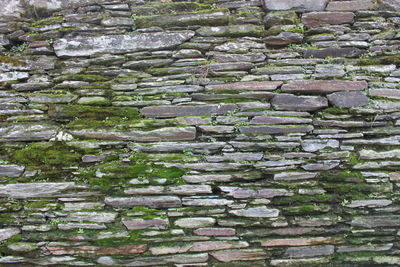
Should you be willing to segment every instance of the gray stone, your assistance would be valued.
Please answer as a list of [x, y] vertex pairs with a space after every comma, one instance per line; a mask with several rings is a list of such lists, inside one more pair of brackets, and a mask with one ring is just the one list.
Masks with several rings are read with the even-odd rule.
[[392, 202], [391, 200], [383, 199], [369, 199], [367, 200], [354, 200], [350, 203], [346, 205], [346, 207], [353, 208], [362, 208], [366, 207], [373, 208], [380, 207], [384, 207], [392, 204]]
[[17, 177], [21, 176], [25, 169], [25, 167], [24, 166], [12, 165], [0, 165], [0, 177]]
[[270, 0], [264, 0], [264, 5], [263, 5], [266, 10], [293, 10], [301, 12], [314, 11], [320, 11], [324, 10], [328, 2], [328, 0], [284, 0], [280, 1]]
[[264, 24], [267, 28], [271, 27], [275, 25], [295, 25], [298, 18], [295, 12], [293, 11], [272, 11], [274, 12], [269, 12], [265, 15], [264, 20]]
[[229, 213], [234, 215], [237, 216], [243, 217], [258, 218], [263, 218], [278, 217], [279, 213], [279, 209], [269, 209], [265, 206], [261, 206], [257, 207], [244, 209], [234, 210], [230, 210]]
[[5, 73], [0, 73], [0, 82], [16, 81], [19, 80], [27, 79], [29, 76], [30, 75], [26, 72], [7, 72]]
[[274, 174], [274, 180], [279, 181], [279, 180], [288, 181], [298, 180], [309, 179], [315, 178], [317, 175], [317, 173], [307, 172], [284, 172], [280, 173]]
[[216, 220], [214, 218], [210, 217], [194, 217], [192, 218], [184, 218], [176, 220], [174, 223], [176, 226], [184, 228], [198, 228], [211, 226], [215, 224], [216, 222]]
[[75, 100], [79, 96], [70, 93], [56, 94], [43, 94], [39, 93], [37, 94], [29, 95], [29, 100], [32, 102], [47, 104], [65, 103], [69, 103]]
[[330, 245], [325, 245], [327, 246], [311, 246], [299, 247], [287, 248], [284, 255], [287, 257], [294, 258], [312, 257], [319, 256], [323, 256], [332, 255], [334, 252], [334, 246]]
[[105, 212], [77, 212], [73, 213], [69, 213], [63, 220], [67, 221], [78, 222], [87, 221], [87, 222], [108, 223], [114, 222], [118, 214], [117, 213]]
[[122, 220], [122, 222], [128, 230], [147, 229], [154, 229], [158, 230], [163, 229], [167, 229], [168, 227], [168, 219], [154, 218], [152, 219], [128, 219]]
[[340, 57], [344, 57], [355, 58], [366, 52], [363, 50], [359, 49], [355, 47], [344, 47], [342, 48], [335, 48], [315, 49], [309, 49], [305, 52], [304, 57], [307, 58], [313, 57], [314, 58], [319, 58], [334, 57], [332, 58]]
[[328, 102], [326, 98], [322, 97], [312, 96], [297, 96], [289, 94], [280, 94], [273, 97], [271, 103], [275, 109], [280, 110], [284, 110], [307, 111], [314, 111], [328, 106]]
[[58, 229], [68, 231], [76, 229], [85, 229], [96, 230], [100, 230], [107, 229], [106, 225], [103, 223], [100, 224], [96, 223], [61, 223], [59, 224], [58, 225]]
[[184, 206], [224, 206], [232, 204], [234, 201], [226, 199], [218, 198], [207, 198], [191, 197], [186, 197], [182, 199], [182, 202]]
[[383, 159], [400, 158], [400, 150], [392, 150], [388, 151], [378, 152], [371, 150], [362, 149], [359, 153], [361, 159]]
[[284, 46], [295, 43], [301, 43], [303, 39], [303, 35], [297, 33], [287, 32], [283, 32], [275, 36], [269, 36], [264, 38], [263, 40], [267, 45], [272, 46]]
[[122, 54], [127, 53], [146, 50], [155, 50], [171, 48], [180, 44], [194, 36], [194, 32], [190, 31], [183, 31], [181, 32], [168, 32], [146, 33], [135, 35], [107, 35], [91, 37], [63, 38], [55, 41], [53, 45], [55, 52], [58, 57], [69, 56], [69, 57], [82, 56], [89, 56], [102, 53]]
[[317, 65], [315, 71], [315, 77], [318, 78], [324, 79], [329, 78], [340, 78], [344, 76], [345, 74], [344, 68], [342, 65], [334, 64], [328, 64], [326, 65]]
[[307, 139], [300, 143], [304, 151], [310, 152], [314, 152], [319, 151], [327, 147], [330, 148], [338, 148], [339, 146], [339, 142], [336, 140], [330, 139], [326, 140], [314, 139]]
[[20, 229], [16, 228], [3, 228], [5, 229], [0, 229], [0, 241], [3, 241], [8, 239], [20, 233], [21, 231]]
[[[214, 252], [210, 253], [215, 259], [221, 262], [234, 262], [234, 263], [242, 261], [249, 261], [264, 260], [268, 258], [268, 256], [266, 252], [262, 249], [255, 248], [253, 249], [246, 249], [230, 250], [226, 250]], [[258, 264], [254, 265], [255, 264], [249, 264], [252, 266], [265, 266], [265, 261], [264, 261], [260, 264], [262, 265]], [[242, 265], [246, 265], [248, 264], [244, 264]]]
[[33, 197], [56, 197], [58, 193], [61, 193], [62, 191], [75, 188], [75, 182], [65, 182], [63, 183], [24, 183], [14, 184], [0, 185], [0, 197], [8, 197], [12, 198], [23, 199]]
[[364, 106], [369, 104], [369, 98], [365, 96], [362, 92], [358, 91], [349, 92], [343, 91], [341, 92], [336, 92], [329, 95], [327, 95], [328, 100], [334, 105], [340, 108], [348, 108], [353, 107]]
[[400, 225], [400, 216], [398, 215], [376, 215], [374, 216], [355, 216], [350, 223], [352, 226], [369, 228], [386, 227], [393, 227], [398, 228]]
[[321, 80], [299, 80], [295, 81], [290, 81], [289, 83], [282, 86], [282, 91], [289, 92], [295, 91], [305, 93], [303, 92], [310, 93], [319, 93], [323, 94], [330, 93], [338, 91], [360, 91], [365, 89], [368, 87], [368, 83], [365, 81], [352, 81], [330, 80], [323, 81]]
[[11, 251], [20, 252], [29, 252], [37, 249], [38, 247], [35, 243], [21, 242], [16, 242], [18, 243], [13, 243], [8, 245], [7, 248], [11, 250]]
[[224, 104], [220, 105], [209, 105], [187, 106], [151, 106], [143, 108], [140, 112], [143, 116], [151, 118], [167, 118], [181, 116], [198, 116], [215, 114], [222, 115], [235, 110], [235, 105], [229, 104]]
[[136, 206], [145, 206], [151, 208], [164, 208], [181, 207], [181, 201], [179, 197], [173, 196], [144, 196], [142, 197], [105, 197], [105, 204], [115, 208], [130, 208]]
[[260, 37], [263, 35], [264, 31], [264, 27], [250, 24], [246, 24], [242, 25], [225, 26], [207, 27], [202, 27], [195, 32], [201, 36], [236, 36], [251, 36]]

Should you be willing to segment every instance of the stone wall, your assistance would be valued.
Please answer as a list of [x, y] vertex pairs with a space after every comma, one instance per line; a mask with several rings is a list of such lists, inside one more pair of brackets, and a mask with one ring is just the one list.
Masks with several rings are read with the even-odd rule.
[[136, 0], [119, 1], [33, 0], [3, 0], [0, 4], [0, 218], [0, 266], [10, 266], [368, 266], [400, 265], [400, 225], [399, 184], [400, 176], [400, 51], [400, 11], [398, 1], [258, 0], [240, 1], [208, 0], [192, 2]]

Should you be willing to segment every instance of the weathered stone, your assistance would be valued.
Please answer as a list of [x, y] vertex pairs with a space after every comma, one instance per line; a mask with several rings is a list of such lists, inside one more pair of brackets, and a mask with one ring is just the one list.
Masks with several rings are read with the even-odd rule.
[[105, 223], [109, 223], [114, 222], [117, 216], [117, 214], [116, 213], [106, 212], [76, 212], [72, 213], [69, 213], [65, 219], [67, 221], [78, 222], [85, 221], [92, 222]]
[[23, 199], [33, 197], [56, 197], [57, 194], [65, 190], [71, 189], [75, 188], [75, 182], [65, 182], [63, 183], [24, 183], [14, 184], [0, 185], [0, 197], [8, 197], [12, 198]]
[[342, 1], [344, 2], [333, 1], [329, 2], [326, 8], [326, 10], [331, 11], [353, 11], [366, 10], [374, 8], [375, 4], [371, 1], [367, 0], [355, 0], [351, 1]]
[[371, 208], [382, 207], [387, 206], [392, 204], [392, 202], [391, 200], [383, 199], [370, 199], [368, 200], [354, 200], [350, 203], [346, 205], [346, 207], [353, 208], [360, 208], [367, 207]]
[[229, 196], [233, 196], [235, 198], [254, 198], [252, 197], [259, 198], [272, 198], [278, 196], [288, 196], [292, 195], [290, 192], [285, 189], [271, 188], [264, 188], [257, 190], [255, 190], [247, 188], [234, 187], [224, 186], [220, 186], [221, 191], [228, 193]]
[[66, 202], [68, 203], [64, 203], [63, 211], [76, 211], [85, 210], [96, 209], [98, 210], [103, 208], [104, 207], [104, 203], [98, 202], [86, 202], [70, 203]]
[[310, 96], [297, 96], [289, 94], [279, 94], [272, 99], [271, 103], [275, 109], [280, 110], [284, 110], [307, 111], [314, 111], [328, 106], [328, 102], [326, 98], [322, 97]]
[[315, 71], [315, 77], [318, 78], [322, 79], [331, 78], [340, 78], [344, 76], [345, 74], [344, 68], [342, 65], [334, 64], [327, 64], [325, 65], [317, 65]]
[[263, 5], [265, 9], [270, 10], [293, 10], [301, 12], [312, 11], [319, 11], [324, 10], [328, 0], [289, 0], [277, 1], [279, 2], [272, 0], [263, 0], [264, 4]]
[[184, 228], [195, 228], [211, 226], [215, 224], [216, 222], [216, 220], [214, 218], [210, 217], [194, 217], [192, 218], [184, 218], [176, 220], [174, 223], [176, 226]]
[[283, 32], [275, 36], [269, 36], [264, 38], [263, 40], [267, 45], [272, 46], [284, 46], [295, 43], [301, 43], [303, 39], [303, 35], [297, 33], [287, 32]]
[[326, 257], [317, 257], [319, 258], [315, 258], [295, 259], [274, 259], [270, 261], [271, 266], [311, 266], [316, 265], [314, 266], [323, 265], [328, 265], [330, 261], [330, 258]]
[[353, 21], [354, 17], [354, 13], [348, 12], [309, 12], [311, 13], [306, 13], [302, 16], [301, 20], [304, 25], [311, 28], [320, 26], [322, 24], [341, 24], [350, 23]]
[[25, 167], [24, 166], [12, 165], [0, 165], [0, 177], [19, 177], [21, 176], [25, 169]]
[[207, 134], [225, 134], [234, 133], [235, 131], [235, 127], [233, 126], [199, 126], [200, 131]]
[[21, 230], [17, 228], [3, 228], [5, 229], [0, 229], [0, 241], [3, 241], [9, 239], [14, 236], [18, 234], [20, 234]]
[[334, 58], [339, 57], [354, 58], [359, 56], [364, 53], [366, 52], [364, 51], [354, 47], [345, 47], [343, 48], [335, 48], [315, 49], [309, 49], [305, 52], [304, 57], [307, 58], [323, 58], [332, 57]]
[[234, 51], [243, 52], [247, 52], [252, 49], [265, 49], [265, 44], [258, 43], [253, 41], [248, 41], [244, 42], [227, 42], [221, 45], [215, 47], [214, 51], [227, 52]]
[[82, 156], [82, 162], [87, 163], [99, 162], [103, 160], [105, 157], [106, 159], [106, 155], [102, 154], [103, 155], [86, 155]]
[[274, 134], [293, 133], [302, 132], [309, 132], [313, 130], [313, 126], [298, 126], [294, 127], [288, 126], [243, 126], [239, 127], [239, 132], [242, 133], [253, 133]]
[[278, 181], [282, 180], [285, 181], [290, 181], [297, 180], [310, 179], [315, 178], [317, 175], [317, 173], [307, 172], [281, 172], [283, 173], [274, 174], [274, 180]]
[[378, 264], [398, 265], [400, 264], [400, 257], [394, 256], [374, 256], [373, 259], [374, 262]]
[[74, 136], [81, 137], [85, 137], [98, 139], [119, 140], [131, 141], [144, 142], [154, 142], [171, 141], [175, 141], [194, 140], [196, 136], [196, 131], [195, 127], [167, 127], [149, 131], [132, 131], [122, 132], [114, 130], [94, 130], [89, 129], [79, 130], [70, 130], [69, 132]]
[[164, 143], [154, 143], [145, 145], [133, 143], [129, 144], [129, 146], [132, 150], [152, 153], [171, 152], [183, 152], [186, 148], [192, 151], [196, 151], [198, 153], [213, 154], [221, 150], [226, 144], [225, 142], [205, 143], [206, 142], [190, 143], [184, 143], [166, 142]]
[[394, 99], [400, 99], [400, 90], [396, 89], [370, 89], [369, 91], [369, 95], [372, 96], [382, 97]]
[[193, 197], [191, 198], [187, 197], [182, 199], [182, 204], [185, 206], [224, 206], [232, 204], [234, 201], [226, 199], [220, 198], [205, 198]]
[[242, 249], [238, 250], [227, 250], [218, 252], [214, 252], [210, 253], [214, 258], [221, 262], [228, 262], [245, 261], [264, 260], [268, 258], [268, 256], [264, 250], [260, 249]]
[[339, 166], [339, 162], [327, 162], [325, 163], [315, 163], [307, 164], [302, 166], [303, 169], [309, 171], [324, 171], [332, 169], [338, 166]]
[[16, 81], [19, 80], [27, 79], [29, 76], [30, 75], [26, 72], [6, 72], [4, 73], [0, 73], [0, 82]]
[[122, 220], [122, 222], [128, 230], [147, 229], [154, 229], [158, 230], [163, 229], [167, 229], [168, 227], [168, 221], [169, 220], [165, 219], [153, 218], [155, 219], [147, 219], [149, 220], [143, 219], [138, 219]]
[[173, 194], [180, 195], [191, 195], [206, 194], [210, 194], [212, 193], [212, 189], [211, 186], [207, 185], [181, 185], [179, 186], [172, 187], [174, 186], [172, 186], [168, 188], [168, 191]]
[[300, 80], [296, 81], [290, 81], [289, 83], [282, 86], [282, 91], [290, 91], [320, 93], [324, 94], [339, 91], [358, 91], [366, 89], [368, 85], [366, 81], [342, 81], [332, 80], [326, 81], [304, 80]]
[[138, 245], [123, 245], [116, 247], [109, 247], [87, 246], [73, 246], [69, 247], [55, 246], [47, 246], [42, 248], [42, 253], [49, 255], [66, 255], [85, 254], [108, 255], [127, 255], [135, 253], [144, 253], [147, 249], [147, 245], [143, 244]]
[[327, 246], [310, 246], [295, 248], [287, 248], [284, 255], [287, 257], [294, 258], [313, 257], [317, 256], [321, 256], [332, 255], [334, 252], [334, 246], [330, 245], [325, 245]]
[[261, 62], [265, 60], [266, 56], [262, 53], [255, 53], [257, 52], [252, 53], [242, 54], [229, 54], [219, 53], [215, 52], [217, 53], [213, 53], [214, 59], [218, 62]]
[[201, 36], [229, 36], [227, 37], [233, 36], [237, 37], [242, 36], [252, 36], [259, 37], [263, 35], [264, 31], [264, 27], [250, 24], [246, 24], [242, 25], [223, 26], [209, 27], [202, 27], [195, 32]]
[[337, 252], [341, 253], [345, 252], [349, 252], [368, 251], [375, 251], [373, 252], [382, 251], [386, 251], [391, 249], [392, 247], [393, 249], [393, 244], [391, 243], [387, 244], [378, 245], [374, 244], [368, 245], [350, 246], [340, 246], [337, 248]]
[[244, 248], [249, 247], [249, 243], [242, 241], [207, 241], [203, 242], [199, 242], [193, 243], [193, 244], [189, 250], [191, 252], [198, 252], [211, 251], [227, 249], [240, 248]]
[[304, 151], [310, 152], [314, 152], [319, 151], [327, 147], [330, 148], [338, 148], [339, 146], [339, 142], [336, 140], [330, 139], [326, 140], [312, 139], [307, 139], [302, 142], [301, 145]]
[[233, 112], [235, 109], [235, 105], [227, 104], [223, 104], [221, 105], [210, 105], [188, 106], [151, 106], [141, 109], [140, 113], [144, 116], [150, 118], [166, 118], [182, 116], [198, 116], [216, 114], [220, 115], [228, 113], [229, 111]]
[[216, 182], [227, 182], [233, 179], [233, 176], [231, 175], [223, 175], [216, 174], [214, 175], [185, 175], [181, 177], [188, 183], [197, 183]]
[[353, 226], [369, 228], [384, 227], [399, 227], [400, 225], [400, 216], [396, 215], [377, 215], [373, 216], [355, 216], [350, 223]]
[[114, 35], [91, 37], [80, 37], [68, 39], [64, 38], [55, 41], [53, 45], [55, 52], [58, 57], [69, 56], [69, 57], [82, 56], [90, 56], [96, 54], [104, 53], [121, 54], [145, 50], [156, 50], [174, 47], [180, 44], [194, 36], [194, 32], [190, 31], [185, 31], [181, 32], [168, 32], [148, 33], [144, 33], [136, 35]]
[[312, 120], [307, 118], [285, 117], [275, 117], [259, 116], [255, 116], [250, 122], [250, 124], [299, 124], [304, 123], [304, 124], [312, 122]]
[[194, 230], [194, 234], [202, 236], [231, 236], [235, 235], [235, 229], [233, 228], [201, 228]]
[[358, 91], [349, 92], [343, 91], [339, 92], [337, 92], [327, 95], [328, 100], [334, 105], [340, 108], [348, 108], [353, 107], [364, 106], [369, 104], [369, 98], [365, 96], [362, 92]]
[[151, 208], [164, 208], [181, 207], [181, 201], [179, 197], [173, 196], [152, 196], [154, 197], [146, 196], [141, 197], [130, 197], [126, 198], [120, 197], [106, 197], [105, 200], [106, 205], [113, 207], [126, 208], [130, 208], [136, 206], [145, 206]]
[[73, 94], [69, 93], [57, 94], [45, 94], [37, 93], [39, 94], [29, 95], [29, 100], [32, 102], [48, 104], [71, 103], [69, 102], [71, 102], [77, 99], [77, 96]]
[[267, 28], [271, 27], [275, 25], [295, 25], [298, 18], [295, 12], [293, 11], [272, 11], [274, 12], [269, 12], [265, 15], [264, 20], [264, 24]]
[[339, 243], [337, 242], [343, 243], [343, 241], [341, 238], [323, 237], [314, 237], [310, 238], [298, 238], [276, 239], [272, 239], [264, 241], [261, 242], [261, 246], [269, 247], [282, 246], [305, 246], [321, 244], [326, 244]]
[[66, 231], [68, 231], [76, 229], [85, 229], [96, 230], [100, 230], [107, 229], [106, 225], [103, 223], [99, 224], [95, 223], [61, 223], [57, 225], [58, 229]]
[[237, 216], [244, 217], [257, 218], [261, 218], [278, 217], [279, 213], [279, 209], [269, 209], [265, 206], [261, 206], [257, 207], [244, 209], [234, 210], [230, 210], [229, 213], [234, 215]]
[[35, 243], [21, 242], [16, 242], [18, 243], [13, 243], [8, 245], [7, 248], [11, 250], [11, 251], [18, 252], [29, 252], [37, 249], [38, 247]]
[[78, 101], [77, 103], [83, 105], [108, 105], [111, 103], [110, 100], [104, 97], [96, 96], [92, 97], [81, 97]]
[[361, 160], [362, 159], [383, 159], [400, 158], [400, 150], [393, 150], [380, 152], [376, 152], [376, 151], [363, 149], [359, 152]]
[[240, 82], [224, 84], [212, 85], [205, 86], [207, 91], [214, 90], [245, 90], [260, 91], [258, 90], [265, 91], [269, 91], [277, 89], [281, 84], [282, 86], [282, 82], [278, 81], [256, 81], [252, 82]]

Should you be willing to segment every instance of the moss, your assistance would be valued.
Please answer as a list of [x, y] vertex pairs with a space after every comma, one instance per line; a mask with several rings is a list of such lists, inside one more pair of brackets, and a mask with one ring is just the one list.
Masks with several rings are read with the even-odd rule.
[[204, 9], [208, 9], [212, 7], [208, 4], [204, 4], [195, 2], [173, 2], [169, 3], [158, 3], [150, 5], [142, 6], [132, 6], [132, 13], [138, 17], [141, 16], [148, 16], [156, 14], [160, 15], [165, 14], [172, 14], [184, 12], [192, 12]]
[[323, 213], [327, 212], [331, 209], [330, 206], [326, 205], [319, 205], [315, 204], [313, 205], [309, 205], [305, 204], [307, 205], [295, 206], [294, 206], [283, 208], [282, 209], [283, 212], [290, 215], [300, 215], [304, 214], [306, 215], [310, 214]]
[[276, 205], [290, 205], [294, 203], [305, 203], [326, 202], [334, 202], [339, 200], [338, 195], [317, 195], [313, 196], [295, 195], [296, 196], [292, 196], [283, 198], [277, 198], [273, 200], [273, 204]]
[[107, 81], [107, 78], [103, 76], [99, 75], [95, 75], [91, 74], [92, 75], [86, 74], [68, 74], [66, 75], [61, 75], [55, 78], [55, 82], [60, 82], [68, 80], [78, 81], [95, 82], [102, 82]]
[[13, 66], [25, 66], [26, 64], [26, 62], [13, 58], [6, 56], [4, 56], [0, 55], [0, 63], [4, 63], [9, 64]]

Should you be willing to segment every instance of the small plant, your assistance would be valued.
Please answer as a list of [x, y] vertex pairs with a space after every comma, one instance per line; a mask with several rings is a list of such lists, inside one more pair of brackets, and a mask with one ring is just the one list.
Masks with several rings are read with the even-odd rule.
[[79, 228], [78, 230], [78, 234], [84, 234], [84, 229], [83, 228]]
[[8, 160], [6, 160], [0, 159], [0, 165], [6, 165], [10, 163]]
[[250, 123], [248, 121], [244, 121], [242, 122], [236, 123], [235, 126], [235, 131], [238, 132], [239, 132], [239, 127], [242, 126], [248, 126]]
[[342, 203], [341, 201], [341, 206], [345, 206], [350, 202], [346, 199], [343, 199]]
[[132, 98], [134, 101], [143, 101], [143, 96], [141, 95], [133, 95]]
[[328, 56], [324, 59], [325, 63], [330, 64], [334, 63], [333, 62], [333, 58], [330, 56]]
[[131, 17], [135, 22], [138, 18], [138, 15], [136, 14], [132, 14]]
[[210, 142], [214, 143], [217, 142], [217, 139], [213, 137], [211, 137], [210, 140]]
[[52, 38], [51, 38], [47, 41], [50, 46], [54, 43], [54, 39]]
[[194, 156], [194, 154], [191, 149], [187, 148], [186, 147], [183, 151], [183, 154], [186, 156], [190, 157]]
[[50, 223], [51, 225], [56, 226], [60, 223], [60, 219], [56, 218], [52, 218], [50, 221]]
[[20, 45], [16, 45], [11, 48], [11, 52], [15, 54], [19, 54], [25, 51], [28, 46], [28, 44], [29, 43], [25, 42], [24, 43]]
[[211, 8], [212, 10], [217, 8], [217, 7], [216, 3], [212, 3], [214, 4], [211, 4]]

